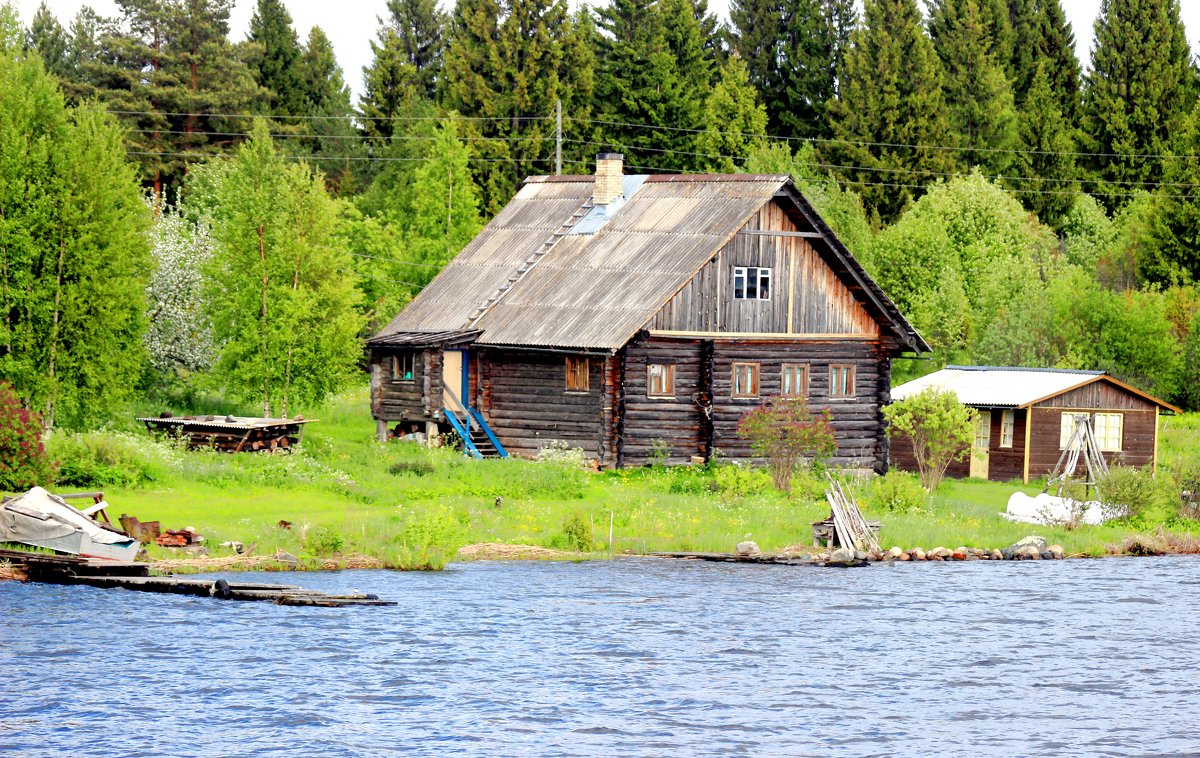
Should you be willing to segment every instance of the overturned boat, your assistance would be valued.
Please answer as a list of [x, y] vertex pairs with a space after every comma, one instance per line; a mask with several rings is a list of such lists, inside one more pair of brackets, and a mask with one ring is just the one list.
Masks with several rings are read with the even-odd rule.
[[24, 494], [0, 504], [0, 542], [15, 542], [80, 556], [132, 562], [141, 546], [138, 541], [119, 531], [92, 518], [90, 513], [104, 507], [104, 502], [82, 512], [68, 504], [64, 499], [40, 487], [35, 487]]

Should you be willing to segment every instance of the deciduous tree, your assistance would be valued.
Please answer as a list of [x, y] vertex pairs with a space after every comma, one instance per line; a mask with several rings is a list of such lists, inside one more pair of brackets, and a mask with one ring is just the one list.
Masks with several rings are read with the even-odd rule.
[[950, 463], [964, 458], [971, 448], [976, 411], [960, 404], [955, 393], [928, 387], [913, 395], [884, 407], [883, 414], [889, 425], [888, 436], [910, 440], [922, 485], [928, 493], [936, 492]]
[[776, 490], [791, 493], [791, 479], [797, 467], [806, 461], [827, 461], [836, 451], [836, 440], [829, 411], [825, 410], [818, 414], [813, 413], [803, 397], [779, 397], [746, 414], [740, 419], [737, 427], [739, 436], [749, 440], [754, 453], [768, 460]]

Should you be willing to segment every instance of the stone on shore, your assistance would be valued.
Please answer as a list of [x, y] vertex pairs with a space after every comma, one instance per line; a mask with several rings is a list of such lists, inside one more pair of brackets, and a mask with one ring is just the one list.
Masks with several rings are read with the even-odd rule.
[[899, 559], [905, 554], [901, 548], [897, 546], [893, 546], [887, 551], [887, 555], [890, 559], [894, 560]]
[[992, 560], [1004, 560], [1005, 558], [1002, 552], [998, 549], [992, 549], [990, 556]]
[[939, 560], [945, 560], [953, 556], [953, 551], [947, 548], [939, 546], [928, 552], [926, 557]]
[[1059, 545], [1055, 544], [1056, 545], [1050, 545], [1046, 550], [1051, 553], [1056, 560], [1063, 559], [1065, 556], [1065, 552], [1063, 548]]
[[737, 544], [736, 549], [737, 556], [748, 557], [755, 557], [761, 554], [760, 548], [755, 541], [744, 541]]
[[1018, 551], [1027, 547], [1032, 547], [1039, 554], [1048, 547], [1047, 540], [1039, 536], [1029, 535], [1001, 551], [1005, 559], [1014, 559]]
[[837, 563], [850, 563], [855, 561], [856, 556], [854, 551], [848, 548], [843, 547], [839, 547], [829, 555], [828, 562]]
[[921, 547], [913, 547], [909, 552], [909, 554], [913, 560], [923, 561], [927, 559], [927, 555], [926, 554]]

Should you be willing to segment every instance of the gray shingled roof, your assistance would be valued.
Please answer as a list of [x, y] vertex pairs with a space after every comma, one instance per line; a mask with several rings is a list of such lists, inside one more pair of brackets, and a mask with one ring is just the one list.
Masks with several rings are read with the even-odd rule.
[[[666, 175], [645, 177], [626, 186], [636, 188], [610, 218], [593, 234], [560, 234], [595, 214], [588, 212], [594, 181], [592, 176], [530, 177], [508, 205], [372, 342], [381, 345], [403, 333], [480, 330], [479, 344], [618, 350], [632, 338], [647, 322], [760, 208], [778, 194], [795, 198], [804, 216], [816, 217], [786, 175]], [[826, 252], [870, 312], [912, 349], [924, 349], [926, 344], [838, 241], [832, 240]], [[562, 236], [525, 272], [526, 264], [558, 233]], [[832, 233], [816, 218], [820, 230], [832, 238]]]

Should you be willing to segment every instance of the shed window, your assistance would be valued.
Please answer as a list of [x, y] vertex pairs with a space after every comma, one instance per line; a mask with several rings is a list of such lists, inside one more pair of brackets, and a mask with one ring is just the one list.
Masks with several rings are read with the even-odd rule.
[[734, 299], [770, 300], [771, 275], [771, 268], [734, 267]]
[[1063, 412], [1061, 417], [1060, 430], [1060, 440], [1059, 449], [1066, 449], [1070, 443], [1076, 427], [1076, 420], [1081, 419], [1086, 420], [1090, 417], [1088, 413]]
[[1096, 413], [1094, 420], [1094, 430], [1096, 438], [1101, 450], [1107, 452], [1118, 452], [1122, 450], [1123, 428], [1123, 413]]
[[674, 382], [675, 366], [670, 364], [649, 364], [648, 369], [647, 392], [648, 397], [656, 397], [673, 398], [675, 394]]
[[409, 382], [414, 381], [415, 377], [415, 362], [416, 356], [413, 352], [408, 354], [392, 355], [392, 379], [400, 381]]
[[808, 382], [809, 368], [807, 364], [782, 364], [780, 395], [784, 396], [805, 397], [808, 393]]
[[589, 379], [589, 359], [584, 357], [575, 357], [567, 356], [566, 361], [566, 380], [565, 387], [567, 392], [586, 392], [590, 390]]
[[855, 364], [832, 364], [830, 368], [830, 382], [829, 397], [834, 398], [855, 397]]
[[732, 368], [732, 398], [757, 398], [759, 394], [759, 373], [760, 365], [756, 363], [733, 363]]
[[1000, 448], [1012, 448], [1014, 435], [1015, 421], [1015, 411], [1011, 410], [1005, 410], [1002, 415], [1001, 435]]

